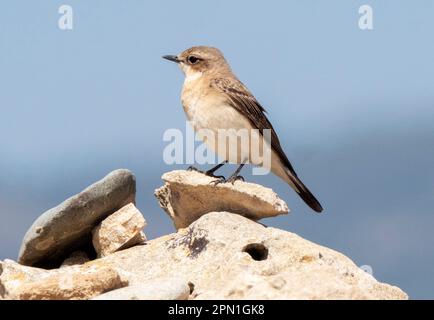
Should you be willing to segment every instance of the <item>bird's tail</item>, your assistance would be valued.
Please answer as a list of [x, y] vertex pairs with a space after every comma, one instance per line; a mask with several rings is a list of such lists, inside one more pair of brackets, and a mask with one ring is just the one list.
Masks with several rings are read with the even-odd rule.
[[289, 179], [291, 185], [297, 193], [310, 208], [319, 213], [323, 211], [323, 209], [320, 203], [304, 184], [303, 185], [302, 181], [297, 177], [298, 176], [289, 170], [286, 170], [286, 173]]

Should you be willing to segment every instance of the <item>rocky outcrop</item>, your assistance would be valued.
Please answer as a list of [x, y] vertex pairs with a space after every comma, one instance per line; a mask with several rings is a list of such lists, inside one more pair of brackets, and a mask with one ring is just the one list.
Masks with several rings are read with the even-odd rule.
[[[192, 290], [189, 299], [407, 299], [406, 294], [396, 287], [377, 282], [373, 277], [356, 266], [350, 259], [339, 253], [306, 240], [292, 233], [273, 228], [269, 228], [238, 215], [225, 212], [213, 212], [203, 216], [188, 227], [173, 234], [149, 241], [146, 246], [137, 246], [85, 264], [77, 268], [90, 268], [97, 262], [100, 267], [115, 271], [134, 288], [108, 294], [108, 298], [118, 297], [139, 296], [151, 291], [148, 284], [156, 279], [172, 278], [183, 279], [184, 283], [190, 282]], [[16, 277], [11, 277], [12, 272], [8, 272], [9, 276], [1, 275], [0, 281], [13, 296], [24, 297], [23, 292], [30, 289], [28, 285], [24, 287], [17, 286]], [[31, 285], [30, 288], [51, 288], [54, 279], [40, 274], [39, 270], [32, 277], [37, 285]], [[158, 292], [158, 286], [154, 286], [154, 297], [162, 297]], [[37, 292], [30, 297], [48, 297]], [[28, 272], [29, 267], [23, 267], [23, 273]], [[137, 287], [145, 288], [139, 294]], [[52, 270], [43, 272], [53, 273], [58, 271]], [[49, 281], [48, 285], [43, 286], [44, 281]], [[59, 270], [72, 270], [67, 267]], [[64, 297], [71, 298], [67, 292]]]
[[136, 247], [116, 253], [102, 260], [127, 275], [131, 282], [138, 282], [155, 278], [170, 276], [186, 279], [195, 286], [190, 299], [407, 299], [406, 294], [396, 287], [380, 283], [353, 263], [350, 259], [335, 251], [313, 243], [292, 233], [273, 228], [263, 226], [239, 215], [223, 212], [213, 212], [203, 216], [188, 227], [168, 236], [149, 241], [146, 246]]
[[49, 210], [38, 218], [27, 232], [23, 240], [19, 254], [19, 262], [24, 265], [50, 267], [58, 265], [72, 252], [89, 242], [93, 228], [109, 215], [127, 204], [135, 201], [136, 184], [134, 175], [128, 170], [122, 169], [113, 172], [80, 193], [68, 199], [56, 207]]
[[[175, 233], [148, 241], [143, 245], [133, 245], [135, 239], [143, 235], [141, 229], [145, 224], [145, 220], [135, 206], [129, 203], [113, 212], [87, 230], [90, 235], [93, 229], [95, 247], [101, 257], [87, 262], [90, 257], [82, 252], [76, 252], [67, 257], [61, 267], [49, 270], [25, 266], [9, 260], [0, 262], [0, 299], [91, 299], [100, 300], [123, 299], [127, 300], [148, 299], [408, 299], [407, 295], [399, 288], [380, 282], [358, 267], [347, 257], [335, 251], [304, 239], [293, 233], [265, 226], [254, 221], [261, 218], [287, 211], [286, 204], [269, 189], [243, 182], [237, 182], [233, 185], [209, 185], [210, 178], [195, 172], [175, 171], [164, 176], [166, 181], [165, 186], [157, 190], [157, 197], [179, 228]], [[231, 207], [233, 211], [205, 212], [208, 203], [212, 209]], [[47, 229], [44, 236], [50, 238], [50, 233]], [[260, 207], [267, 213], [261, 215]], [[195, 213], [189, 217], [188, 210]], [[188, 227], [180, 228], [188, 222]], [[60, 230], [54, 229], [56, 236]], [[69, 253], [73, 248], [65, 248]]]
[[179, 170], [165, 173], [162, 177], [166, 184], [154, 192], [158, 200], [160, 205], [172, 219], [176, 228], [185, 228], [204, 214], [214, 211], [226, 211], [239, 214], [255, 221], [264, 218], [272, 217], [283, 214], [287, 214], [289, 210], [285, 202], [278, 197], [277, 194], [270, 189], [257, 184], [249, 183], [237, 180], [234, 184], [228, 183], [214, 185], [215, 179], [201, 173], [194, 171]]

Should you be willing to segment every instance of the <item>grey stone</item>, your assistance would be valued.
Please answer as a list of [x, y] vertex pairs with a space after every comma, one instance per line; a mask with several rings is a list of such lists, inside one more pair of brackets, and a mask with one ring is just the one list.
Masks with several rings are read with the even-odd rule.
[[127, 204], [135, 201], [136, 183], [133, 173], [125, 169], [120, 169], [112, 172], [101, 180], [88, 187], [80, 193], [71, 197], [54, 208], [47, 211], [36, 220], [27, 232], [23, 240], [19, 254], [19, 263], [30, 266], [49, 267], [58, 266], [72, 252], [87, 244], [91, 244], [91, 230], [109, 215]]

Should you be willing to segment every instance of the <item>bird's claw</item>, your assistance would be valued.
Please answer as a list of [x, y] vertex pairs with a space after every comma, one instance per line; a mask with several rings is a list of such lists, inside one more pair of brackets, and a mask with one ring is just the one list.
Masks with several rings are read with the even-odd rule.
[[237, 175], [239, 176], [232, 176], [226, 180], [224, 176], [215, 176], [216, 180], [210, 182], [210, 184], [212, 184], [215, 186], [219, 185], [217, 184], [227, 183], [231, 183], [233, 186], [235, 182], [236, 181], [238, 180], [245, 181], [244, 177]]
[[232, 183], [232, 185], [236, 182], [234, 181], [238, 181], [239, 180], [244, 182], [245, 180], [243, 176], [239, 175], [235, 176], [231, 176], [229, 179], [228, 178], [226, 182], [228, 182]]
[[213, 176], [217, 179], [210, 182], [210, 184], [214, 185], [212, 186], [217, 186], [218, 184], [225, 183], [227, 182], [226, 178], [223, 176]]

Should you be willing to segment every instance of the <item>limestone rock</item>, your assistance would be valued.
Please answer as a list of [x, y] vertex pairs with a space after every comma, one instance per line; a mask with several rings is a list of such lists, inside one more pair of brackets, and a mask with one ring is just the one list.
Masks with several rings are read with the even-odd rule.
[[[189, 283], [190, 291], [189, 299], [408, 299], [407, 295], [397, 287], [381, 283], [358, 267], [347, 257], [335, 251], [313, 243], [292, 233], [261, 225], [240, 215], [226, 212], [212, 212], [204, 215], [189, 226], [175, 233], [149, 241], [143, 246], [132, 247], [84, 264], [50, 270], [23, 266], [9, 260], [0, 263], [0, 298], [7, 299], [87, 299], [99, 296], [95, 299], [185, 299], [187, 290], [185, 284]], [[174, 279], [168, 281], [174, 288], [160, 279]], [[127, 285], [131, 287], [121, 290], [115, 290]]]
[[105, 256], [121, 249], [124, 249], [143, 242], [146, 239], [144, 235], [141, 231], [145, 226], [146, 222], [139, 210], [131, 203], [130, 203], [109, 216], [98, 225], [92, 232], [93, 236], [92, 241], [95, 249], [99, 257]]
[[86, 252], [80, 251], [75, 251], [66, 259], [64, 261], [60, 267], [63, 267], [75, 265], [80, 265], [85, 263], [89, 261], [90, 260]]
[[56, 207], [49, 210], [38, 218], [26, 233], [22, 243], [19, 255], [19, 262], [24, 265], [50, 267], [58, 265], [72, 252], [78, 249], [85, 243], [90, 243], [92, 229], [109, 215], [129, 203], [135, 201], [136, 184], [134, 175], [128, 170], [122, 169], [112, 172], [104, 178], [90, 186], [80, 193], [68, 199]]
[[42, 269], [24, 266], [21, 265], [11, 260], [7, 259], [3, 261], [0, 261], [0, 299], [12, 299], [13, 294], [12, 293], [17, 290], [18, 287], [25, 283], [29, 283], [41, 278], [47, 275], [47, 271]]
[[255, 221], [261, 219], [289, 213], [289, 210], [285, 202], [281, 199], [270, 189], [256, 184], [238, 181], [233, 184], [229, 183], [214, 185], [212, 183], [215, 179], [198, 172], [192, 171], [177, 170], [163, 174], [162, 178], [166, 184], [154, 192], [161, 206], [174, 222], [176, 228], [185, 228], [206, 213], [216, 211], [227, 211], [239, 214]]
[[[138, 232], [134, 238], [133, 238], [123, 246], [122, 247], [121, 249], [124, 249], [132, 247], [133, 246], [146, 244], [147, 238], [144, 232], [142, 231]], [[146, 222], [145, 225], [146, 227]]]
[[81, 266], [65, 267], [60, 269], [46, 270], [22, 266], [10, 261], [0, 263], [0, 267], [3, 271], [0, 275], [0, 288], [3, 288], [0, 293], [3, 299], [34, 300], [54, 300], [77, 299], [88, 299], [107, 291], [116, 289], [128, 285], [127, 281], [123, 280], [115, 269], [109, 266], [103, 264], [91, 263]]
[[185, 229], [181, 229], [176, 233], [149, 241], [146, 246], [138, 246], [117, 252], [100, 260], [107, 264], [111, 265], [124, 275], [132, 286], [157, 278], [166, 277], [182, 278], [192, 283], [194, 288], [191, 298], [198, 299], [408, 299], [407, 295], [397, 287], [381, 283], [358, 267], [347, 257], [335, 251], [310, 242], [292, 233], [269, 227], [265, 227], [242, 216], [225, 212], [213, 212], [203, 216]]
[[164, 278], [162, 279], [155, 279], [151, 281], [126, 287], [108, 292], [94, 298], [92, 300], [187, 300], [190, 293], [190, 288], [187, 282], [176, 278], [170, 279]]

